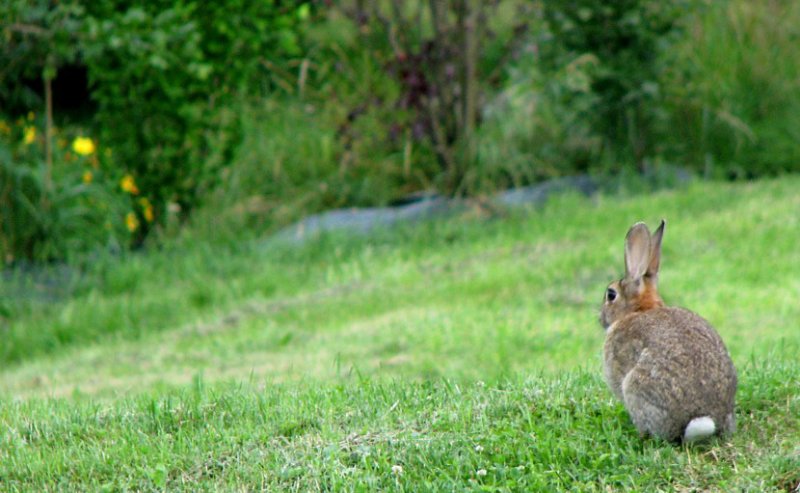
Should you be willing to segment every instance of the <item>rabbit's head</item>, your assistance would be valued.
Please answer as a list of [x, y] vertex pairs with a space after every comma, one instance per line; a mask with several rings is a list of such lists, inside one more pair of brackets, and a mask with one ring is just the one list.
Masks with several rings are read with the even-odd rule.
[[634, 224], [629, 230], [626, 236], [624, 256], [625, 260], [625, 274], [622, 279], [609, 284], [606, 290], [600, 316], [600, 321], [604, 329], [608, 329], [612, 324], [628, 315], [653, 309], [664, 305], [657, 291], [657, 283], [661, 252], [661, 246], [665, 225], [663, 218], [660, 225], [652, 235], [646, 225], [641, 222]]

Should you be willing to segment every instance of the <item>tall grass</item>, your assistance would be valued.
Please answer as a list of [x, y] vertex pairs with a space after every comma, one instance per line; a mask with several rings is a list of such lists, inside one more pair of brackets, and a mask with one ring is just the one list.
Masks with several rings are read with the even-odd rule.
[[666, 74], [664, 86], [669, 100], [670, 125], [665, 134], [676, 147], [677, 155], [710, 176], [754, 176], [800, 170], [800, 81], [800, 51], [797, 47], [800, 34], [800, 6], [799, 2], [729, 0], [724, 2], [707, 2], [687, 21], [685, 35], [673, 52], [667, 54], [671, 68]]
[[311, 211], [338, 205], [343, 202], [339, 189], [333, 183], [339, 175], [338, 158], [340, 151], [333, 124], [320, 107], [289, 98], [282, 100], [267, 100], [241, 103], [240, 115], [243, 137], [232, 165], [224, 171], [221, 185], [212, 195], [209, 206], [195, 218], [196, 228], [208, 223], [213, 229], [224, 225], [226, 230], [238, 232], [253, 229], [260, 231], [274, 223], [281, 223], [294, 219], [304, 211]]

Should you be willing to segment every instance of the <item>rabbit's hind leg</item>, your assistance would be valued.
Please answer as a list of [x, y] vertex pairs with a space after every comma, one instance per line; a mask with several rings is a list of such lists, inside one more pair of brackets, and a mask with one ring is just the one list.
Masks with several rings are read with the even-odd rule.
[[634, 424], [641, 436], [651, 435], [669, 441], [676, 441], [680, 436], [680, 427], [673, 425], [670, 414], [667, 409], [655, 403], [654, 394], [637, 377], [637, 370], [641, 371], [641, 368], [635, 368], [627, 374], [622, 383], [623, 401]]

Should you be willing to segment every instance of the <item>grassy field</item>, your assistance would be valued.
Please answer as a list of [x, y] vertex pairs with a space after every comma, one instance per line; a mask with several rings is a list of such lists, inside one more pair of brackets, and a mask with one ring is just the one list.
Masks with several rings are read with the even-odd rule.
[[[251, 240], [235, 246], [211, 246], [188, 238], [178, 247], [96, 265], [68, 287], [69, 297], [56, 302], [15, 302], [7, 305], [0, 356], [0, 485], [6, 490], [398, 490], [558, 490], [795, 491], [800, 482], [800, 254], [800, 177], [746, 184], [696, 183], [685, 189], [640, 196], [556, 197], [541, 209], [488, 218], [477, 209], [452, 219], [378, 233], [369, 237], [325, 236], [298, 246]], [[733, 437], [690, 449], [638, 438], [622, 406], [613, 400], [601, 379], [602, 331], [596, 318], [606, 282], [622, 274], [622, 245], [627, 226], [639, 219], [653, 224], [663, 216], [667, 222], [660, 284], [666, 301], [694, 309], [712, 322], [725, 340], [741, 375], [737, 410], [740, 429]]]

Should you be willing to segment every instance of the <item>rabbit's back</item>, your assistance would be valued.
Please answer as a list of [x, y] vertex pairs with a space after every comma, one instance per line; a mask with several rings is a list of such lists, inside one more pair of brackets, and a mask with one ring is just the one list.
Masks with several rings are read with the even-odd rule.
[[605, 347], [605, 371], [607, 380], [614, 393], [626, 403], [632, 413], [660, 422], [644, 428], [650, 429], [654, 426], [662, 431], [656, 434], [669, 439], [675, 439], [692, 419], [701, 416], [711, 416], [724, 433], [733, 431], [734, 424], [733, 411], [737, 379], [734, 366], [719, 335], [703, 318], [688, 310], [674, 307], [663, 307], [633, 314], [618, 321], [608, 332]]

